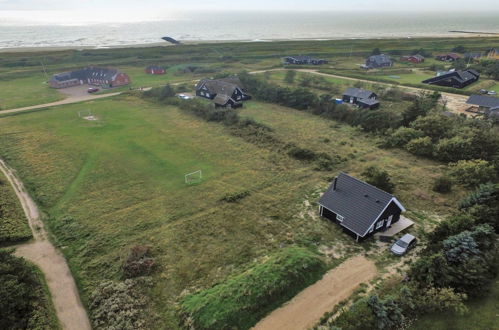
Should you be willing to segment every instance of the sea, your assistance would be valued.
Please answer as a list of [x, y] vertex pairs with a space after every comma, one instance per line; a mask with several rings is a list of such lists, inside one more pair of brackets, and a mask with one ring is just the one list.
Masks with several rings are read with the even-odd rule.
[[169, 36], [181, 41], [189, 42], [208, 41], [262, 41], [311, 39], [318, 40], [342, 39], [385, 38], [399, 37], [404, 38], [443, 36], [456, 36], [453, 30], [487, 33], [499, 33], [499, 11], [485, 12], [384, 12], [354, 11], [343, 12], [333, 11], [324, 12], [234, 11], [189, 12], [176, 19], [159, 19], [140, 22], [102, 23], [74, 23], [70, 21], [41, 23], [25, 21], [19, 22], [3, 19], [0, 10], [0, 49], [17, 48], [59, 47], [72, 48], [104, 48], [134, 45], [144, 45], [162, 42], [161, 37]]

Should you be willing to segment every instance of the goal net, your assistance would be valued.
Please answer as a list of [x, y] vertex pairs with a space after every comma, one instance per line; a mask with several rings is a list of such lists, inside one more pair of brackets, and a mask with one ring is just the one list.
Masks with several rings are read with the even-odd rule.
[[202, 171], [200, 170], [196, 171], [191, 173], [185, 174], [185, 183], [188, 184], [193, 184], [200, 183], [202, 180]]
[[78, 117], [80, 118], [84, 118], [91, 117], [92, 115], [92, 114], [91, 110], [80, 110], [82, 111], [78, 111]]

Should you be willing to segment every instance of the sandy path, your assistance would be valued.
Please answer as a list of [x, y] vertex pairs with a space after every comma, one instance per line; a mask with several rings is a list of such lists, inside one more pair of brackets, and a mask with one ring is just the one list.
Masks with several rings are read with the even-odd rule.
[[303, 330], [308, 329], [314, 326], [326, 312], [333, 310], [334, 306], [351, 295], [356, 288], [362, 283], [369, 281], [377, 275], [377, 269], [373, 262], [362, 256], [358, 256], [349, 259], [330, 271], [319, 281], [305, 289], [285, 305], [274, 311], [255, 326], [252, 330]]
[[48, 239], [46, 231], [40, 217], [40, 213], [37, 206], [26, 191], [22, 183], [16, 176], [14, 172], [0, 159], [0, 169], [8, 179], [21, 203], [34, 236], [34, 241], [26, 244], [18, 245], [16, 248], [15, 255], [25, 258], [34, 263], [41, 269], [45, 276], [47, 283], [56, 311], [57, 316], [63, 329], [86, 330], [91, 328], [89, 320], [86, 311], [81, 302], [76, 285], [69, 268], [63, 256], [51, 243]]

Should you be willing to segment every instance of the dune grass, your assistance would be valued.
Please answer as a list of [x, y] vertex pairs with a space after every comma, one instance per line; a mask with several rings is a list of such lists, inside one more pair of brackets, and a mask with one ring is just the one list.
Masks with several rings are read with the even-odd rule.
[[3, 245], [31, 239], [32, 234], [25, 215], [19, 201], [6, 177], [0, 171], [0, 245]]

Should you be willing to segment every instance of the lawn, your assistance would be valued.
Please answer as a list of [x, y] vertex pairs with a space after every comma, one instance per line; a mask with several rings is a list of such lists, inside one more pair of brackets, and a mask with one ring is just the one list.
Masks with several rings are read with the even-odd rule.
[[31, 238], [32, 234], [25, 215], [17, 197], [6, 177], [0, 171], [0, 245], [10, 244], [21, 241], [27, 240]]
[[[120, 96], [114, 98], [64, 106], [49, 110], [2, 118], [0, 122], [0, 156], [14, 167], [46, 214], [49, 227], [68, 259], [87, 305], [90, 291], [104, 279], [119, 279], [121, 261], [129, 247], [139, 244], [151, 246], [158, 265], [150, 295], [152, 299], [151, 320], [158, 316], [155, 327], [173, 329], [177, 327], [174, 304], [181, 292], [192, 287], [203, 288], [219, 281], [254, 259], [268, 254], [283, 244], [343, 245], [351, 255], [360, 247], [336, 226], [325, 221], [314, 221], [302, 212], [305, 199], [312, 203], [310, 212], [316, 212], [314, 203], [336, 173], [341, 170], [358, 176], [368, 165], [377, 165], [389, 171], [397, 187], [395, 193], [410, 211], [424, 219], [433, 219], [447, 214], [464, 192], [458, 190], [446, 196], [431, 192], [432, 180], [443, 172], [443, 166], [435, 162], [418, 158], [400, 150], [383, 150], [375, 146], [375, 139], [349, 126], [336, 123], [307, 113], [254, 101], [248, 102], [241, 112], [241, 116], [250, 116], [273, 128], [275, 136], [284, 141], [346, 159], [331, 172], [315, 172], [313, 165], [295, 160], [271, 148], [249, 143], [231, 134], [229, 129], [220, 124], [204, 122], [173, 107], [152, 104], [132, 96]], [[203, 171], [203, 183], [192, 186], [184, 185], [184, 174], [199, 169]], [[249, 195], [235, 204], [221, 201], [226, 195], [248, 191]], [[99, 120], [92, 122], [78, 118], [77, 111], [91, 109]]]
[[424, 330], [428, 329], [437, 330], [443, 330], [447, 329], [460, 330], [478, 329], [489, 330], [497, 329], [499, 321], [499, 282], [496, 278], [496, 280], [489, 291], [487, 296], [480, 299], [470, 301], [467, 305], [469, 312], [464, 315], [457, 315], [453, 313], [446, 312], [448, 313], [431, 314], [422, 318], [415, 322], [410, 329], [415, 330]]
[[46, 77], [41, 73], [34, 73], [33, 75], [16, 79], [3, 79], [0, 74], [0, 111], [7, 109], [16, 108], [52, 102], [60, 100], [64, 98], [57, 90], [48, 87], [46, 83]]

